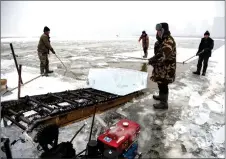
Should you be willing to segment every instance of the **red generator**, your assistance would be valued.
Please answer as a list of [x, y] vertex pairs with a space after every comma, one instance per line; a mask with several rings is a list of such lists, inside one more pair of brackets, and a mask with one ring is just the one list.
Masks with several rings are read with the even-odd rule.
[[113, 155], [113, 152], [118, 154], [117, 155], [117, 156], [129, 159], [133, 159], [139, 154], [137, 153], [138, 145], [137, 141], [140, 131], [140, 125], [137, 123], [133, 121], [127, 119], [123, 119], [116, 123], [116, 125], [107, 130], [106, 131], [106, 132], [100, 135], [97, 140], [99, 149], [106, 155], [108, 155], [107, 152], [110, 155]]

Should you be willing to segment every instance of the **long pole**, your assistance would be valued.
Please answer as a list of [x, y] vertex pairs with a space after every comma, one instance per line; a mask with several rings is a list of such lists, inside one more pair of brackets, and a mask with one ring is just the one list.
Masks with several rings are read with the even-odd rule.
[[74, 139], [78, 134], [84, 127], [86, 124], [86, 123], [78, 130], [70, 141], [71, 144]]
[[67, 72], [67, 68], [57, 55], [55, 53], [55, 55], [64, 67], [65, 67], [65, 68]]
[[183, 64], [187, 61], [195, 57], [196, 55], [193, 56], [183, 62]]
[[91, 128], [90, 132], [89, 141], [91, 140], [92, 132], [93, 127], [94, 123], [95, 115], [96, 111], [96, 107], [95, 105], [94, 112], [92, 122]]
[[23, 79], [21, 79], [22, 65], [19, 65], [19, 70], [18, 83], [18, 99], [20, 99], [21, 87], [21, 80]]
[[[19, 76], [19, 70], [18, 65], [15, 54], [12, 43], [10, 43], [10, 46], [14, 60], [15, 64], [18, 74]], [[23, 84], [22, 79], [21, 80], [21, 84]]]

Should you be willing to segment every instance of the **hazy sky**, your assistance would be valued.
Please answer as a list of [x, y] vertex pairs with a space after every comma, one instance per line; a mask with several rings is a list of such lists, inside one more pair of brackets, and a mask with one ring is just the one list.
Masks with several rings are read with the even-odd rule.
[[203, 24], [212, 25], [214, 17], [218, 16], [223, 17], [224, 15], [224, 1], [167, 1], [110, 1], [57, 1], [38, 1], [34, 2], [30, 1], [23, 1], [19, 2], [15, 1], [3, 1], [1, 4], [1, 36], [36, 36], [42, 34], [43, 28], [46, 24], [51, 30], [51, 36], [79, 36], [83, 35], [85, 36], [98, 34], [101, 35], [114, 35], [119, 34], [124, 35], [129, 35], [139, 33], [143, 30], [147, 30], [154, 33], [156, 23], [165, 21], [169, 23], [171, 30], [181, 32], [185, 30], [189, 31], [189, 26], [199, 34], [204, 32], [208, 28], [203, 28]]

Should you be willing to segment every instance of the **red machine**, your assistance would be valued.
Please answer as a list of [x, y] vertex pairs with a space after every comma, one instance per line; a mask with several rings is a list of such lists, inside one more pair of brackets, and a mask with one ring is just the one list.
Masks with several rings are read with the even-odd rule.
[[[140, 125], [137, 123], [133, 121], [125, 119], [121, 119], [114, 127], [112, 127], [105, 132], [105, 133], [100, 135], [98, 138], [98, 143], [103, 146], [101, 146], [102, 150], [107, 149], [112, 149], [116, 151], [117, 151], [118, 154], [122, 154], [129, 150], [135, 142], [140, 132]], [[100, 144], [101, 143], [103, 144]]]

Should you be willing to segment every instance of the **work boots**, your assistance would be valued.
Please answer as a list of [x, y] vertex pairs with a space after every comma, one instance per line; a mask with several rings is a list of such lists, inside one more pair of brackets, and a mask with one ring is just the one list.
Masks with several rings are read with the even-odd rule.
[[44, 75], [47, 76], [48, 76], [49, 73], [53, 73], [53, 71], [51, 70], [49, 70], [49, 66], [46, 66]]
[[193, 74], [200, 75], [200, 72], [196, 71], [194, 72], [193, 73]]
[[53, 73], [53, 71], [51, 70], [45, 70], [45, 71], [44, 73], [44, 69], [41, 68], [41, 70], [40, 74], [43, 76], [48, 76], [49, 73]]
[[44, 73], [44, 68], [42, 67], [40, 67], [40, 74], [43, 75]]
[[53, 71], [51, 70], [47, 70], [46, 73], [53, 73]]
[[53, 73], [53, 71], [48, 69], [50, 68], [48, 67], [47, 66], [45, 70], [47, 71], [45, 73], [49, 74], [47, 73]]
[[197, 67], [197, 71], [193, 72], [193, 74], [198, 75], [200, 75], [201, 68], [202, 66], [200, 68], [199, 64]]
[[[193, 73], [193, 74], [200, 75], [200, 72], [196, 72], [198, 71], [194, 72]], [[205, 76], [206, 73], [204, 72], [203, 71], [202, 76]]]
[[147, 53], [144, 53], [144, 54], [143, 58], [147, 58]]
[[204, 65], [203, 68], [202, 73], [203, 71], [202, 76], [205, 76], [207, 68], [207, 65]]
[[[159, 95], [153, 95], [153, 99], [156, 100], [160, 100], [160, 99]], [[159, 93], [160, 95], [160, 92]]]
[[[168, 93], [166, 94], [160, 93], [159, 98], [160, 99], [160, 103], [156, 104], [153, 104], [154, 108], [157, 109], [168, 109]], [[158, 97], [157, 95], [156, 97]], [[153, 97], [154, 99], [154, 96]]]
[[47, 71], [42, 75], [47, 76], [48, 76], [49, 73], [53, 73], [54, 72], [49, 70]]

